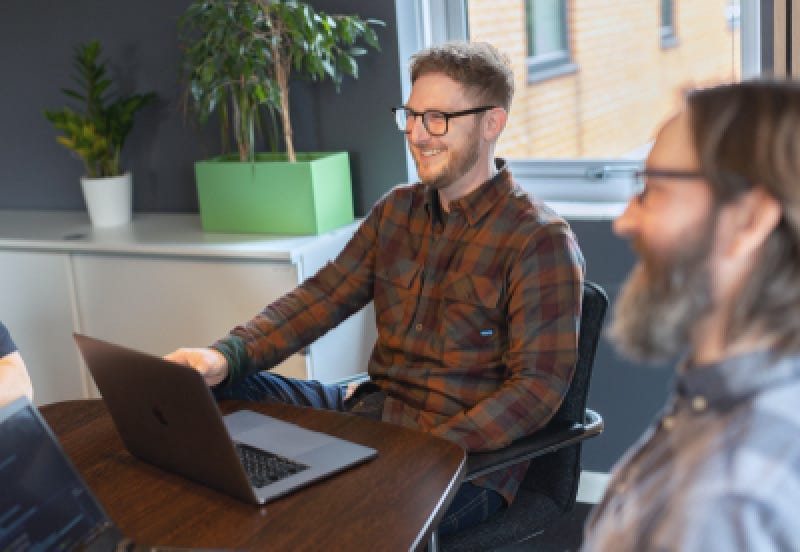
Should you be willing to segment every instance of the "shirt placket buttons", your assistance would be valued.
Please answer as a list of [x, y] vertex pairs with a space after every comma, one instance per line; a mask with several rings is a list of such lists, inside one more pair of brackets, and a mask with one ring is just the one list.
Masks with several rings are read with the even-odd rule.
[[707, 401], [705, 397], [698, 395], [693, 398], [692, 403], [693, 408], [696, 412], [700, 412], [704, 411], [707, 407]]

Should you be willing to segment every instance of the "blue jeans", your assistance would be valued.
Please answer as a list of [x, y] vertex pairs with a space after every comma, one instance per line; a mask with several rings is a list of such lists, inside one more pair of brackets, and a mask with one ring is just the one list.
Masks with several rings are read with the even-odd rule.
[[[376, 385], [369, 383], [362, 384], [349, 400], [344, 399], [345, 389], [337, 385], [323, 384], [317, 381], [299, 380], [265, 372], [259, 372], [244, 379], [231, 386], [212, 389], [214, 395], [217, 400], [242, 400], [260, 402], [275, 402], [345, 412], [380, 419], [384, 397]], [[492, 490], [482, 488], [466, 482], [459, 489], [439, 526], [439, 535], [451, 534], [482, 522], [502, 507], [506, 503], [500, 494]]]

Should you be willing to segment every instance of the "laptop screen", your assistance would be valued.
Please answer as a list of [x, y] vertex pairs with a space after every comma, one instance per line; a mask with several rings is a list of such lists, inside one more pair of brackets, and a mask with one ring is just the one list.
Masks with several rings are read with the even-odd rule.
[[68, 550], [88, 540], [98, 530], [111, 522], [74, 469], [45, 423], [26, 399], [20, 399], [0, 410], [0, 511], [0, 551], [45, 550]]

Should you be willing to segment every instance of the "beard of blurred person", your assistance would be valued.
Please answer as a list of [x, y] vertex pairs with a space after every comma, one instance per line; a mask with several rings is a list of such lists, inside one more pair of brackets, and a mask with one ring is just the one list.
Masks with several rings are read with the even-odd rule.
[[624, 354], [635, 360], [649, 362], [657, 362], [669, 360], [683, 353], [689, 345], [693, 326], [708, 312], [713, 302], [708, 261], [713, 241], [713, 225], [693, 233], [697, 237], [687, 239], [684, 246], [661, 258], [637, 240], [633, 246], [641, 258], [623, 285], [613, 310], [612, 322], [608, 334], [615, 346]]

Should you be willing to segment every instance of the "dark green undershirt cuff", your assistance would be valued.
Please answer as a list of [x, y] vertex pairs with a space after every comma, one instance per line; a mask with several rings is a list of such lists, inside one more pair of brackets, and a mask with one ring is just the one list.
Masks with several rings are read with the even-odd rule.
[[228, 375], [224, 380], [215, 386], [215, 388], [224, 388], [232, 382], [238, 381], [244, 371], [244, 367], [247, 366], [248, 360], [247, 352], [244, 339], [238, 336], [231, 334], [213, 344], [211, 347], [221, 353], [226, 358], [228, 369]]

